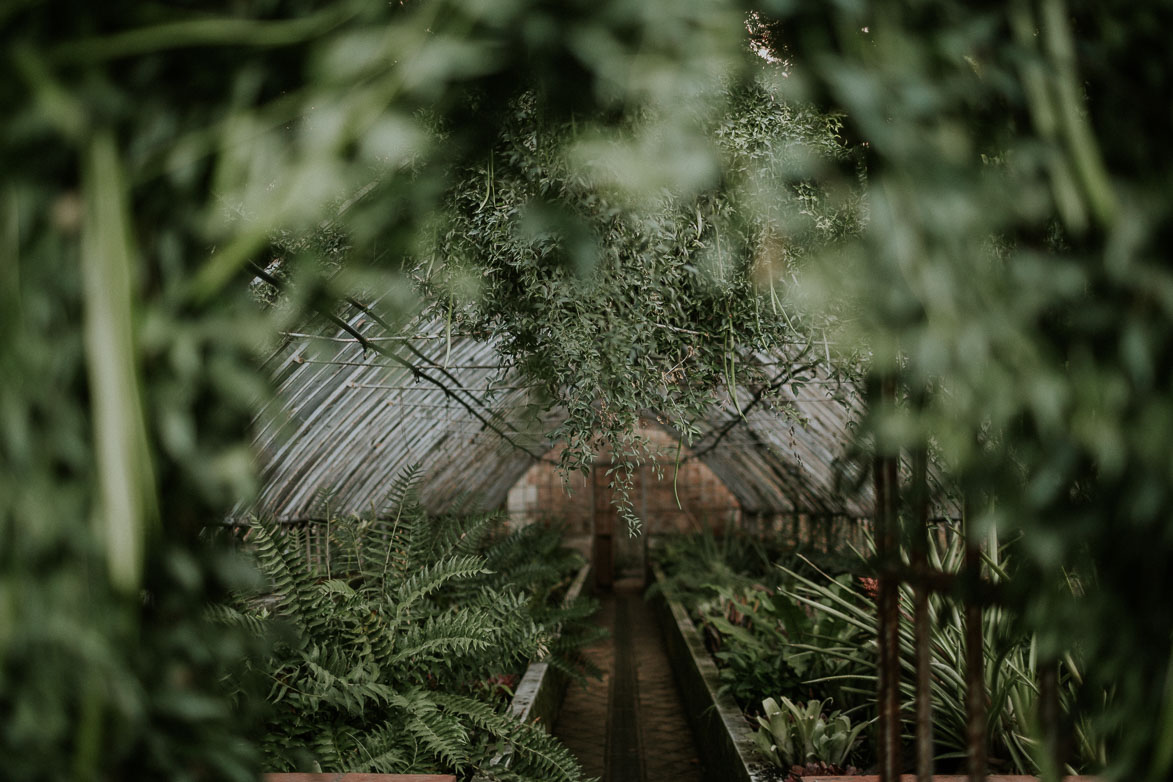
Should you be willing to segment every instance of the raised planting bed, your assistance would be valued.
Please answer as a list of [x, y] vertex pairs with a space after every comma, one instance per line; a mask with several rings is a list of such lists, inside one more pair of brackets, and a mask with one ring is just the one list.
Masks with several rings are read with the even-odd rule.
[[[705, 646], [701, 635], [682, 604], [668, 598], [663, 588], [665, 577], [658, 564], [652, 563], [651, 572], [660, 588], [650, 602], [665, 640], [675, 677], [685, 705], [686, 713], [713, 782], [781, 782], [789, 777], [789, 772], [775, 766], [759, 752], [754, 741], [754, 729], [731, 696], [720, 692], [721, 683], [717, 667]], [[801, 777], [804, 782], [879, 782], [879, 776], [872, 774], [843, 776], [807, 774]], [[1031, 775], [995, 775], [986, 776], [987, 782], [1037, 782], [1039, 778]], [[968, 777], [963, 775], [933, 775], [934, 782], [968, 782]], [[1095, 776], [1066, 776], [1062, 782], [1097, 782]], [[915, 782], [916, 775], [904, 774], [900, 782]]]
[[456, 782], [457, 778], [452, 775], [422, 775], [414, 774], [398, 775], [356, 773], [352, 774], [330, 773], [279, 773], [268, 774], [263, 777], [264, 782]]
[[[547, 727], [552, 726], [558, 715], [569, 681], [566, 674], [544, 662], [533, 662], [527, 668], [516, 688], [511, 704], [510, 713], [520, 721], [540, 724]], [[578, 598], [588, 586], [592, 566], [588, 563], [581, 567], [564, 596], [564, 603], [569, 604]]]
[[650, 602], [663, 636], [675, 678], [684, 703], [685, 711], [711, 779], [715, 782], [782, 782], [788, 774], [768, 761], [756, 748], [753, 729], [732, 697], [719, 691], [721, 684], [716, 666], [705, 647], [702, 638], [683, 605], [668, 598], [662, 588], [665, 576], [657, 563], [651, 565], [654, 580], [662, 586]]
[[[809, 775], [803, 777], [803, 782], [879, 782], [880, 777], [876, 775], [832, 776], [813, 776]], [[1039, 777], [1028, 775], [988, 775], [985, 782], [1038, 782]], [[968, 782], [969, 777], [964, 775], [933, 775], [934, 782]], [[1095, 782], [1096, 778], [1091, 776], [1068, 776], [1062, 778], [1062, 782]], [[905, 774], [900, 777], [901, 782], [916, 782], [916, 776], [912, 774]]]

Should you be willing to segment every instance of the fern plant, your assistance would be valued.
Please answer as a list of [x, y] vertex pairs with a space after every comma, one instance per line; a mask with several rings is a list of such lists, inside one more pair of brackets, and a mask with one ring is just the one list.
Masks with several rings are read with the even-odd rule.
[[[414, 495], [414, 472], [397, 481], [387, 518], [331, 519], [323, 529], [293, 528], [259, 520], [250, 537], [260, 567], [269, 580], [269, 593], [216, 609], [219, 618], [278, 636], [273, 654], [256, 665], [269, 683], [268, 699], [273, 708], [261, 746], [273, 770], [400, 773], [446, 771], [489, 778], [572, 782], [581, 778], [580, 766], [565, 748], [539, 728], [513, 721], [499, 705], [478, 696], [478, 682], [533, 659], [544, 659], [581, 676], [576, 647], [594, 637], [586, 620], [594, 608], [584, 600], [565, 607], [550, 599], [579, 562], [558, 548], [559, 531], [531, 527], [504, 535], [499, 515], [428, 516]], [[508, 769], [491, 765], [507, 748], [512, 759]]]

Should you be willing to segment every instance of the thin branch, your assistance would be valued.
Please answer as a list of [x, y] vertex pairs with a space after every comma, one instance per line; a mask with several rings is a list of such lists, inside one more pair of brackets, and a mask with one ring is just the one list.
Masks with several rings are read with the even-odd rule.
[[[425, 334], [366, 337], [367, 342], [406, 342], [420, 340], [433, 340], [446, 339], [448, 335], [441, 333], [439, 334]], [[280, 332], [284, 336], [288, 337], [319, 340], [353, 344], [359, 341], [351, 337], [338, 337], [292, 331]], [[485, 336], [487, 332], [455, 332], [450, 336], [457, 337], [472, 337]]]
[[[486, 403], [463, 386], [460, 381], [445, 368], [441, 366], [417, 348], [410, 342], [405, 342], [404, 346], [417, 357], [428, 363], [434, 368], [439, 370], [442, 375], [450, 380], [456, 387], [484, 409], [488, 411], [491, 416], [507, 424], [504, 417], [490, 407]], [[370, 308], [351, 297], [346, 297], [346, 301], [370, 317], [386, 331], [393, 334], [396, 330]]]
[[[792, 380], [797, 374], [813, 369], [817, 366], [817, 362], [812, 362], [800, 367], [796, 367], [792, 364], [788, 365], [787, 369], [775, 376], [773, 380], [756, 391], [750, 402], [744, 406], [741, 415], [732, 417], [720, 430], [713, 441], [703, 448], [695, 451], [688, 456], [686, 460], [699, 459], [716, 448], [726, 436], [741, 423], [748, 423], [746, 415], [750, 411], [762, 401], [766, 393], [779, 387]], [[809, 344], [793, 361], [798, 361], [802, 359], [810, 352], [811, 348]]]
[[[333, 324], [352, 336], [364, 349], [373, 351], [399, 364], [409, 370], [417, 380], [424, 380], [436, 386], [448, 397], [463, 407], [487, 428], [495, 433], [511, 446], [537, 460], [542, 460], [544, 455], [536, 453], [520, 444], [482, 415], [467, 402], [438, 379], [395, 353], [380, 345], [371, 342], [363, 335], [344, 320], [321, 306], [314, 305], [314, 309]], [[279, 289], [284, 289], [284, 282], [269, 274], [254, 263], [253, 270], [257, 277]], [[372, 313], [365, 307], [348, 297], [347, 301], [370, 316], [386, 329], [394, 331], [383, 319]]]
[[712, 335], [706, 332], [697, 331], [658, 322], [653, 322], [651, 325], [675, 332], [696, 336], [711, 338]]

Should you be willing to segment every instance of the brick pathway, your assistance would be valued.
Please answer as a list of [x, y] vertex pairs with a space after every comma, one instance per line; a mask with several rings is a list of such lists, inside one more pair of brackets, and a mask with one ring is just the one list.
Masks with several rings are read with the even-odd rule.
[[606, 782], [703, 782], [703, 773], [655, 620], [642, 597], [642, 584], [634, 580], [616, 581], [614, 592], [601, 595], [601, 609], [595, 621], [611, 630], [611, 637], [587, 651], [590, 658], [605, 671], [602, 681], [593, 680], [585, 687], [571, 684], [554, 731], [582, 762], [585, 772]]
[[[553, 732], [578, 758], [587, 776], [601, 778], [605, 776], [607, 728], [607, 711], [613, 648], [612, 639], [609, 637], [586, 650], [587, 657], [604, 672], [601, 680], [590, 679], [585, 687], [572, 682], [569, 687]], [[614, 599], [604, 598], [595, 619], [598, 624], [611, 629], [614, 623]]]

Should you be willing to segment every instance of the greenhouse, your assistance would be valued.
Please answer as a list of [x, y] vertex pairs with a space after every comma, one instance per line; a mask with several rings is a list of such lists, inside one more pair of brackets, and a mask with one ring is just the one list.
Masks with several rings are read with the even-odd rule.
[[1173, 274], [1167, 42], [1173, 3], [1109, 9], [1086, 1], [958, 2], [412, 0], [55, 3], [21, 0], [0, 8], [0, 139], [0, 780], [311, 782], [736, 782], [1169, 780], [1173, 772]]

